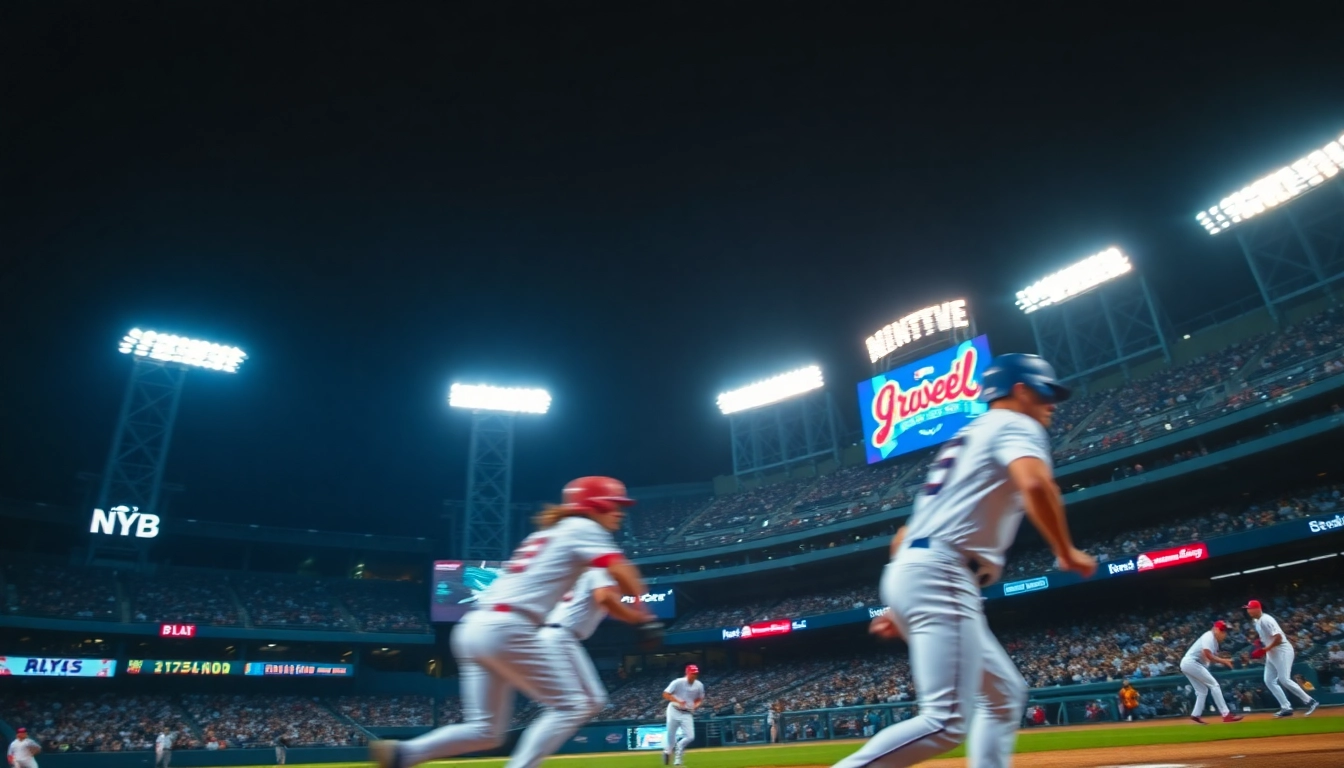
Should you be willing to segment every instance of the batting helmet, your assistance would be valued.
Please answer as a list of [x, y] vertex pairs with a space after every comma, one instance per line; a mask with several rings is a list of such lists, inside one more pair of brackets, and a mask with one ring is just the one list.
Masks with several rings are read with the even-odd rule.
[[1055, 371], [1051, 365], [1039, 355], [1012, 353], [995, 357], [981, 376], [982, 389], [979, 399], [984, 403], [1010, 396], [1014, 385], [1018, 383], [1024, 384], [1050, 402], [1055, 403], [1067, 400], [1071, 394], [1070, 389], [1058, 383]]
[[693, 665], [688, 665], [685, 669], [686, 674], [698, 674], [699, 670], [697, 665], [691, 664]]
[[576, 479], [567, 484], [563, 491], [562, 500], [563, 506], [569, 509], [608, 512], [618, 508], [631, 506], [636, 502], [627, 496], [627, 490], [624, 484], [614, 478], [599, 476], [590, 476]]

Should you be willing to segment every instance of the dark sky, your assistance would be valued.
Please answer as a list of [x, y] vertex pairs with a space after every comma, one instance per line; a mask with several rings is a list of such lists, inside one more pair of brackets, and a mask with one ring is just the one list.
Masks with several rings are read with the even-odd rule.
[[166, 477], [189, 488], [173, 510], [182, 516], [367, 530], [428, 531], [442, 498], [463, 494], [469, 418], [444, 406], [450, 380], [545, 385], [556, 395], [552, 413], [519, 426], [516, 498], [549, 499], [569, 476], [609, 472], [635, 485], [701, 480], [730, 470], [727, 424], [713, 406], [718, 391], [816, 360], [854, 425], [852, 383], [869, 371], [861, 340], [880, 325], [930, 303], [964, 295], [998, 351], [1029, 348], [1028, 324], [1012, 307], [1012, 293], [1030, 280], [1115, 243], [1131, 254], [1176, 321], [1253, 292], [1246, 266], [1230, 240], [1205, 236], [1192, 215], [1227, 192], [1325, 142], [1344, 128], [1344, 63], [1335, 28], [1284, 8], [1231, 19], [1113, 12], [1027, 18], [1004, 11], [928, 16], [784, 3], [714, 3], [678, 8], [565, 2], [542, 10], [512, 3], [182, 3], [6, 3], [0, 12], [2, 321], [8, 349], [0, 393], [0, 496], [74, 504], [76, 471], [102, 469], [129, 366], [115, 344], [134, 325], [241, 345], [251, 356], [239, 375], [193, 374], [183, 402]]

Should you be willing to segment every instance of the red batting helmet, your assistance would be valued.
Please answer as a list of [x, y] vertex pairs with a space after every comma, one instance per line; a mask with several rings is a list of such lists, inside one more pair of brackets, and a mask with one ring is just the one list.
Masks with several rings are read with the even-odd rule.
[[698, 674], [699, 670], [697, 665], [692, 664], [687, 666], [685, 670], [686, 674]]
[[587, 476], [572, 481], [563, 489], [562, 500], [563, 506], [569, 509], [608, 512], [633, 505], [635, 501], [628, 497], [625, 485], [616, 479], [602, 476]]

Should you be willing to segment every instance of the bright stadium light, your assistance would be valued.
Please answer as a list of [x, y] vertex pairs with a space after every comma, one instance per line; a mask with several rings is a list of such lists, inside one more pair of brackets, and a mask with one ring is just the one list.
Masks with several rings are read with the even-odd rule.
[[722, 413], [726, 415], [779, 402], [803, 393], [820, 388], [824, 385], [821, 369], [814, 365], [783, 374], [734, 390], [720, 394], [717, 399], [717, 403]]
[[220, 371], [235, 373], [247, 356], [241, 349], [224, 345], [136, 328], [131, 330], [121, 341], [119, 349], [121, 353], [163, 362], [174, 363]]
[[1112, 247], [1044, 278], [1017, 293], [1017, 305], [1027, 314], [1051, 305], [1061, 303], [1089, 291], [1110, 280], [1130, 272], [1132, 268], [1128, 258], [1118, 248]]
[[965, 299], [959, 299], [928, 307], [909, 314], [885, 326], [867, 339], [865, 343], [870, 355], [870, 361], [875, 363], [905, 345], [927, 336], [970, 326]]
[[1218, 204], [1198, 213], [1195, 219], [1213, 236], [1264, 212], [1298, 197], [1337, 175], [1344, 166], [1344, 134], [1339, 139], [1329, 142], [1322, 148], [1262, 178], [1222, 199]]
[[497, 411], [501, 412], [543, 414], [547, 413], [551, 404], [551, 396], [546, 390], [538, 389], [497, 387], [488, 385], [455, 384], [450, 387], [449, 403], [450, 407], [481, 411]]

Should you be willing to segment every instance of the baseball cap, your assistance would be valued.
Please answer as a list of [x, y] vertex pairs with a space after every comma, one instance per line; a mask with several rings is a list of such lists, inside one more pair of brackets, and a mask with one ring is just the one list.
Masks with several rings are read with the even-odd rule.
[[1227, 623], [1222, 620], [1217, 620], [1214, 624], [1214, 628], [1221, 631], [1226, 631], [1228, 627]]
[[686, 674], [698, 674], [699, 672], [698, 666], [693, 664], [687, 666], [685, 670]]
[[1256, 600], [1250, 600], [1247, 604], [1242, 607], [1245, 609], [1262, 609], [1260, 601]]
[[26, 727], [20, 727], [16, 729], [16, 733], [19, 734], [24, 734], [28, 733]]

